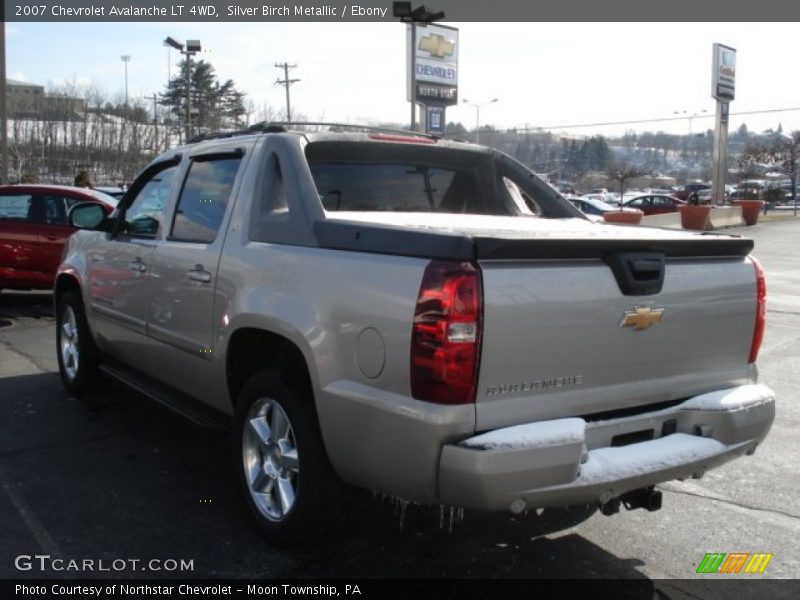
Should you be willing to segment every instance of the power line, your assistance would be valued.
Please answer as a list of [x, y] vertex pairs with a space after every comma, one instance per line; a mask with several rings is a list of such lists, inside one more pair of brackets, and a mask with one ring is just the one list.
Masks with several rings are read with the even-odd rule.
[[[621, 125], [628, 125], [648, 123], [676, 121], [689, 119], [714, 118], [712, 114], [701, 114], [690, 117], [688, 116], [653, 118], [634, 120], [601, 122], [563, 125], [528, 127], [514, 127], [503, 130], [491, 131], [484, 131], [483, 134], [500, 133], [507, 132], [511, 130], [519, 132], [529, 132], [558, 129], [565, 129], [606, 126]], [[761, 110], [734, 112], [729, 113], [730, 116], [735, 116], [774, 113], [796, 111], [800, 111], [800, 107], [794, 107], [792, 108], [768, 109]]]

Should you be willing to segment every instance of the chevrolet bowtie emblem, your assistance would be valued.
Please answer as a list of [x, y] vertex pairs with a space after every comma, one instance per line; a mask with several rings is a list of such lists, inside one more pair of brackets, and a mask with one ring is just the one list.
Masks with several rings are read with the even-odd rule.
[[640, 331], [648, 328], [661, 321], [664, 309], [656, 309], [652, 310], [648, 307], [635, 307], [635, 309], [626, 312], [620, 324], [620, 327], [632, 327], [634, 331]]
[[455, 44], [438, 34], [432, 34], [422, 38], [419, 43], [419, 49], [426, 51], [432, 56], [438, 58], [443, 58], [452, 55], [454, 50]]

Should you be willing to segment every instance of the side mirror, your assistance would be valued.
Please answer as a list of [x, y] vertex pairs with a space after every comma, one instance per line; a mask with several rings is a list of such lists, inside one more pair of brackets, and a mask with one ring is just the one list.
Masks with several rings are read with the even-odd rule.
[[106, 214], [103, 206], [97, 203], [90, 202], [78, 203], [70, 209], [68, 219], [71, 226], [79, 229], [83, 229], [101, 231], [110, 231], [110, 221], [106, 218]]

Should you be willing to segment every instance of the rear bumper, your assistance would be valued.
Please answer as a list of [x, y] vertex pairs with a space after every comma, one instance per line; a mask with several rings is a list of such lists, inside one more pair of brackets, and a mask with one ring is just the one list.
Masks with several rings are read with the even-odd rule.
[[[774, 419], [775, 394], [764, 385], [746, 385], [698, 396], [665, 410], [619, 419], [587, 423], [582, 419], [568, 418], [501, 429], [443, 446], [439, 472], [439, 495], [442, 503], [487, 510], [522, 509], [597, 502], [604, 503], [629, 491], [678, 478], [697, 477], [707, 470], [746, 454], [751, 454], [768, 433]], [[653, 430], [654, 439], [618, 447], [610, 447], [615, 436]], [[664, 435], [665, 427], [675, 433]]]

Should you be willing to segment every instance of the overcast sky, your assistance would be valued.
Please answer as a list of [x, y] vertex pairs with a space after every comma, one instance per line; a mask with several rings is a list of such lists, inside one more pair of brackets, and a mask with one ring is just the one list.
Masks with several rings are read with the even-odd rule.
[[[504, 128], [516, 126], [553, 126], [674, 117], [675, 112], [713, 115], [715, 103], [710, 94], [712, 43], [718, 42], [737, 48], [736, 99], [731, 105], [731, 113], [800, 107], [800, 77], [796, 76], [797, 44], [796, 23], [697, 23], [445, 23], [460, 28], [459, 96], [479, 103], [497, 97], [499, 102], [481, 109], [481, 123]], [[406, 28], [398, 23], [146, 23], [7, 23], [7, 77], [45, 85], [68, 81], [99, 86], [112, 96], [123, 96], [125, 71], [119, 56], [129, 54], [129, 96], [147, 96], [165, 89], [169, 61], [174, 76], [180, 56], [161, 44], [167, 34], [180, 40], [200, 39], [205, 50], [201, 57], [213, 63], [221, 80], [232, 78], [257, 106], [285, 107], [284, 90], [273, 82], [282, 75], [273, 64], [285, 61], [299, 65], [290, 76], [303, 80], [292, 87], [292, 108], [313, 120], [359, 122], [390, 121], [407, 124], [410, 110], [405, 98]], [[731, 129], [745, 121], [752, 130], [782, 125], [785, 130], [800, 129], [800, 110], [762, 115], [731, 116]], [[580, 134], [620, 133], [627, 129], [687, 133], [688, 120], [599, 127], [577, 127], [571, 130]], [[447, 109], [447, 119], [474, 128], [476, 110], [464, 104]], [[690, 124], [694, 133], [713, 127], [713, 118], [698, 117]]]

